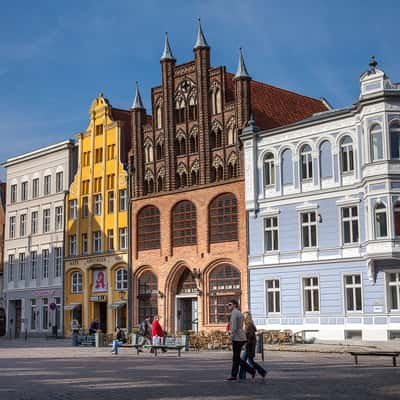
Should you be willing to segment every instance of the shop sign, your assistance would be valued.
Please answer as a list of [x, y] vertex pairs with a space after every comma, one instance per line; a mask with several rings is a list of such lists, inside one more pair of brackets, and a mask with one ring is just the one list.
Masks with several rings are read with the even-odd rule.
[[103, 295], [98, 295], [100, 296], [92, 296], [88, 299], [91, 301], [96, 302], [107, 302], [107, 296]]
[[53, 290], [40, 290], [35, 292], [35, 297], [39, 298], [42, 297], [50, 297], [55, 295], [57, 293]]
[[107, 291], [108, 288], [107, 283], [107, 279], [106, 270], [102, 269], [100, 270], [94, 270], [93, 273], [93, 284], [92, 291], [95, 292], [102, 292]]

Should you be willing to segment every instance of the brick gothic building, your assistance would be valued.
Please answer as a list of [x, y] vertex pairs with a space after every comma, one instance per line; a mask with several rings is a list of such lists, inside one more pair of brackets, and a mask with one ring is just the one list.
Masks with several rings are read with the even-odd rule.
[[200, 26], [194, 48], [194, 60], [177, 66], [167, 38], [161, 60], [162, 85], [152, 89], [152, 116], [147, 116], [138, 90], [131, 110], [132, 126], [131, 148], [132, 192], [131, 213], [132, 217], [133, 323], [138, 323], [147, 315], [159, 314], [163, 325], [168, 332], [188, 330], [224, 328], [227, 321], [226, 303], [232, 298], [240, 300], [243, 310], [248, 308], [248, 295], [246, 225], [243, 156], [239, 139], [241, 131], [252, 115], [260, 128], [271, 128], [294, 122], [327, 109], [322, 101], [306, 97], [261, 83], [253, 81], [248, 73], [241, 52], [237, 73], [233, 76], [224, 66], [212, 67], [210, 63], [210, 50]]

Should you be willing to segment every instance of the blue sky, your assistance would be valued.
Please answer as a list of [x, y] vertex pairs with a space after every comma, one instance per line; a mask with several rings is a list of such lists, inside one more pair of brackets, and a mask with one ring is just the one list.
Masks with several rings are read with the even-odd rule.
[[379, 2], [367, 0], [362, 1], [272, 0], [185, 1], [87, 0], [39, 0], [6, 2], [1, 7], [0, 22], [0, 160], [73, 136], [86, 128], [90, 103], [101, 90], [115, 107], [129, 108], [133, 99], [135, 80], [139, 81], [144, 102], [148, 108], [150, 88], [161, 83], [159, 58], [163, 49], [164, 31], [169, 32], [171, 46], [178, 63], [190, 61], [197, 28], [197, 18], [201, 17], [204, 31], [211, 48], [212, 65], [226, 65], [229, 71], [236, 71], [239, 46], [243, 47], [248, 70], [254, 79], [316, 97], [325, 96], [336, 108], [348, 105], [358, 98], [358, 77], [367, 68], [370, 55], [375, 54], [380, 66], [395, 81], [400, 81], [400, 55], [398, 51], [398, 17], [400, 4], [397, 0]]

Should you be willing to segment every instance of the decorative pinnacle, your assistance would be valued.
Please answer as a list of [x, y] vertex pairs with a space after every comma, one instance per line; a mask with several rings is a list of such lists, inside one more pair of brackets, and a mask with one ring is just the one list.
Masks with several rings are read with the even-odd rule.
[[173, 56], [171, 48], [169, 42], [168, 38], [168, 34], [166, 31], [165, 36], [165, 41], [163, 53], [160, 60], [175, 60], [174, 56]]
[[370, 60], [369, 65], [371, 69], [372, 72], [375, 72], [376, 67], [378, 64], [378, 62], [376, 60], [374, 55], [372, 55]]
[[144, 109], [144, 108], [141, 97], [139, 89], [138, 81], [136, 81], [136, 87], [135, 96], [131, 109]]
[[198, 18], [198, 30], [196, 42], [194, 48], [195, 49], [205, 47], [205, 48], [209, 47], [202, 29], [201, 22], [200, 18]]
[[242, 48], [240, 48], [239, 51], [239, 59], [237, 71], [235, 75], [235, 78], [251, 78], [248, 72], [245, 64], [243, 55], [242, 50]]

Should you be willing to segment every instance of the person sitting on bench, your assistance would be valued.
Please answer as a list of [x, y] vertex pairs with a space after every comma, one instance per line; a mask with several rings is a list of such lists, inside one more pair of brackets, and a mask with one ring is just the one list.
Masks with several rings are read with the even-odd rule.
[[116, 327], [115, 329], [114, 336], [112, 344], [112, 349], [111, 351], [113, 355], [117, 355], [118, 353], [118, 347], [124, 343], [124, 334], [119, 327]]

